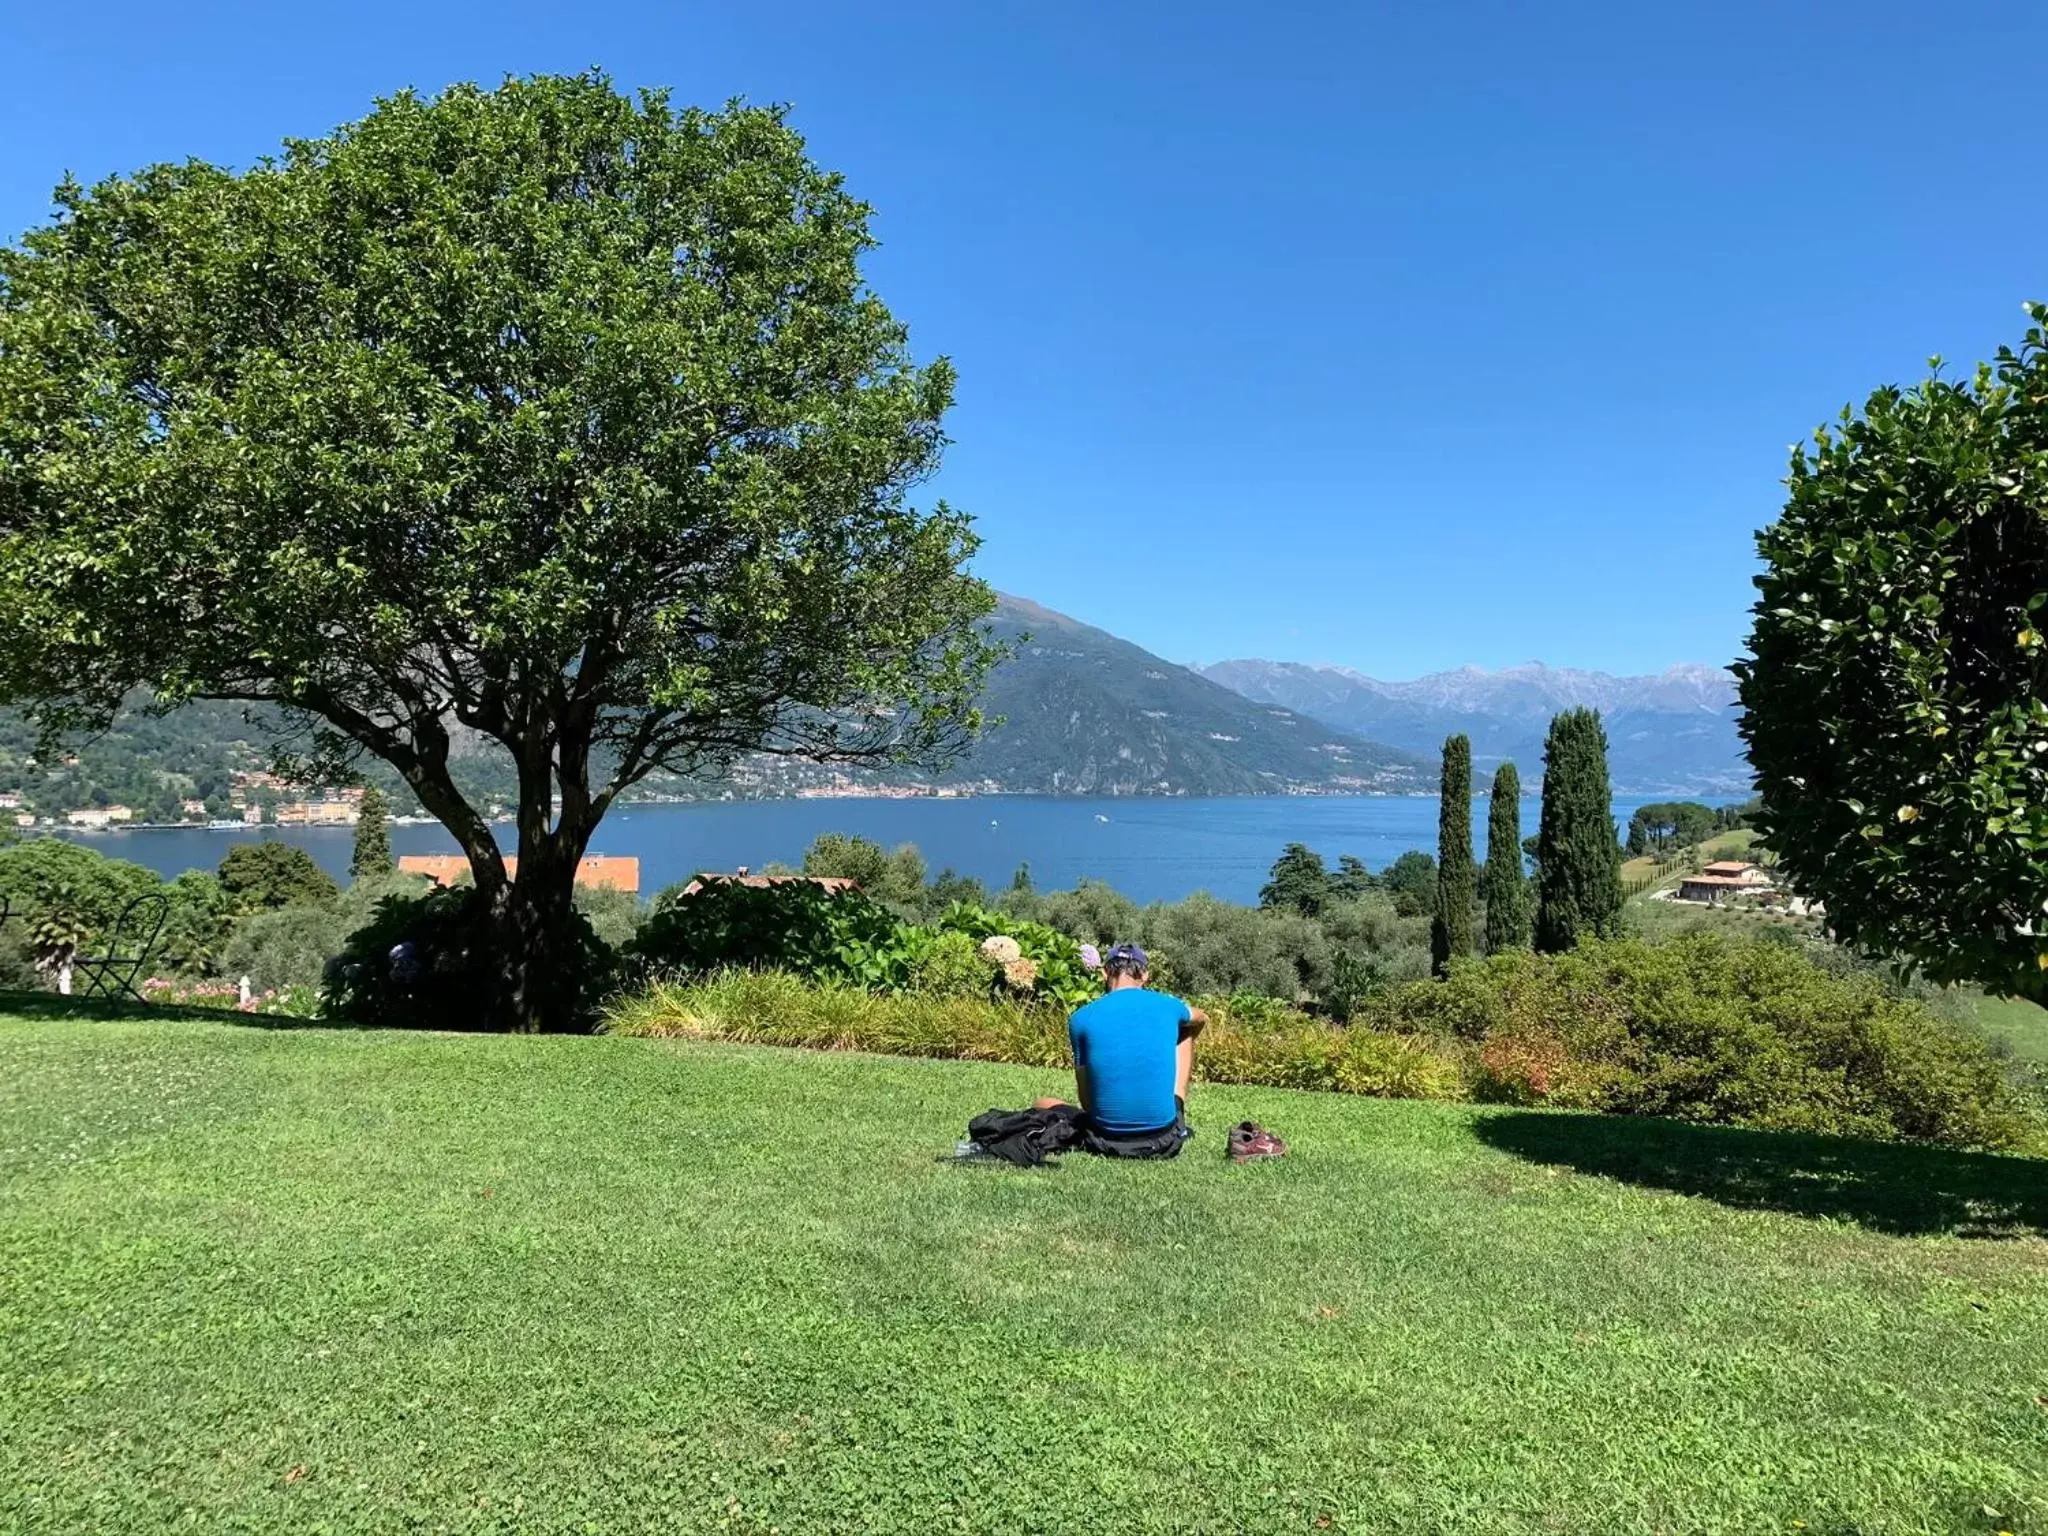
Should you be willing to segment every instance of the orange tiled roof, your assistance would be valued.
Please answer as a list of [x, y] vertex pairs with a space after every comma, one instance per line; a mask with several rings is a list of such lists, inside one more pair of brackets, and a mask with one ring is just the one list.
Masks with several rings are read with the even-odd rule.
[[[585, 887], [613, 889], [636, 893], [640, 890], [640, 862], [637, 856], [618, 856], [595, 854], [580, 860], [575, 877], [576, 883]], [[467, 858], [459, 855], [405, 855], [398, 860], [400, 872], [424, 875], [438, 884], [451, 885], [470, 872]], [[503, 859], [508, 876], [516, 875], [517, 857], [509, 856]]]
[[798, 881], [804, 881], [818, 885], [833, 893], [858, 888], [858, 882], [848, 877], [830, 877], [795, 874], [762, 875], [758, 874], [711, 874], [691, 880], [681, 893], [686, 896], [698, 893], [709, 883], [735, 883], [754, 888], [766, 888], [774, 885]]

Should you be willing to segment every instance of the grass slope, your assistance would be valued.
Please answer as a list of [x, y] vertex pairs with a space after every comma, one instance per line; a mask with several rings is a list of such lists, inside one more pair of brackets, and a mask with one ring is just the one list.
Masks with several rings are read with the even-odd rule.
[[1970, 1007], [1979, 1025], [1996, 1038], [2004, 1040], [2018, 1058], [2048, 1067], [2048, 1011], [2029, 1000], [1978, 995], [1970, 998]]
[[[0, 1531], [1316, 1531], [2048, 1531], [2048, 1185], [2037, 1162], [1633, 1122], [1248, 1090], [1201, 1089], [1191, 1155], [1156, 1167], [1073, 1160], [1049, 1174], [938, 1165], [965, 1116], [1057, 1085], [1027, 1069], [622, 1040], [434, 1037], [53, 1017], [0, 1019]], [[1286, 1162], [1233, 1170], [1220, 1158], [1224, 1123], [1248, 1114], [1273, 1122], [1298, 1148]]]

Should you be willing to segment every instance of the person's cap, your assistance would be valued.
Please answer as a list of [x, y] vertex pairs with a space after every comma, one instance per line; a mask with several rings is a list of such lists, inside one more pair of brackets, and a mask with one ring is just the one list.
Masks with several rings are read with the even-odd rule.
[[1133, 965], [1140, 970], [1149, 970], [1148, 958], [1144, 949], [1135, 943], [1120, 943], [1111, 947], [1103, 956], [1104, 966], [1125, 962]]

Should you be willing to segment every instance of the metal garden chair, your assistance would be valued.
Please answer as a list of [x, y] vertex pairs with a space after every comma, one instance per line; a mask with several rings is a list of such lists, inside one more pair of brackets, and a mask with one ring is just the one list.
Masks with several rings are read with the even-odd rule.
[[145, 1001], [135, 983], [152, 956], [170, 911], [168, 898], [160, 892], [145, 892], [131, 900], [118, 916], [104, 953], [92, 956], [80, 955], [73, 960], [73, 976], [84, 984], [76, 995], [117, 1000], [124, 996], [139, 1002]]

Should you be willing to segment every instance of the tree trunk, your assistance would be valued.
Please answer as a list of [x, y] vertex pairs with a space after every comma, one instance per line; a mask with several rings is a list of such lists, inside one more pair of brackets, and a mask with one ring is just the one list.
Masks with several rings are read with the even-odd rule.
[[571, 1032], [585, 1027], [580, 1011], [588, 959], [575, 928], [574, 877], [589, 833], [566, 825], [531, 837], [523, 835], [515, 878], [499, 884], [486, 900], [493, 990], [489, 1008], [491, 1028], [517, 1033]]

